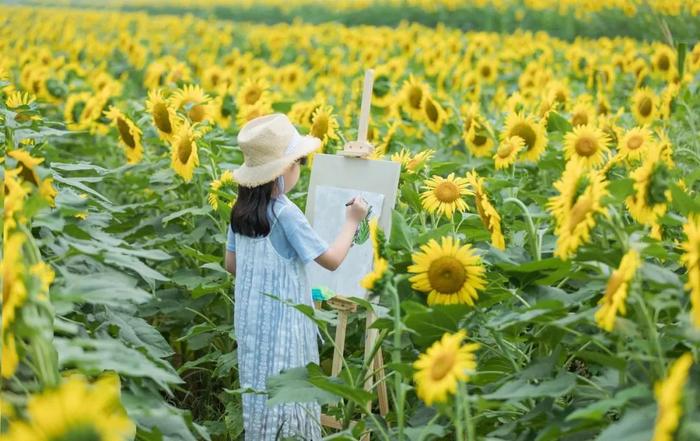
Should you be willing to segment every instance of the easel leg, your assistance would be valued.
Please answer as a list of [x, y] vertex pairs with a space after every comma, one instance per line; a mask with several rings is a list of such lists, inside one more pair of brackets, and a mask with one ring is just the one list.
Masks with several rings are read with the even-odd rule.
[[332, 365], [332, 376], [337, 376], [340, 372], [342, 365], [342, 359], [344, 350], [348, 315], [348, 311], [339, 311], [338, 318], [338, 323], [335, 336], [335, 348]]
[[379, 403], [380, 415], [384, 416], [389, 412], [388, 403], [387, 388], [385, 380], [384, 366], [383, 359], [383, 354], [381, 349], [379, 349], [375, 357], [374, 364], [374, 368], [376, 372], [377, 382], [377, 389], [378, 399]]

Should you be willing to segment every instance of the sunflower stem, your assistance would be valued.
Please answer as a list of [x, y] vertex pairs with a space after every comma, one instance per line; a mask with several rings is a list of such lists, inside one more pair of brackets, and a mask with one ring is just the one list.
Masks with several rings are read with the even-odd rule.
[[[387, 287], [392, 297], [394, 305], [394, 329], [392, 355], [392, 363], [398, 366], [401, 364], [401, 333], [402, 325], [401, 318], [400, 299], [396, 285], [390, 283]], [[398, 435], [398, 440], [403, 441], [404, 437], [404, 418], [405, 414], [404, 410], [405, 392], [403, 387], [402, 376], [399, 370], [395, 370], [394, 383], [396, 399], [396, 408]]]
[[508, 197], [503, 200], [503, 203], [511, 202], [516, 204], [522, 211], [527, 222], [529, 233], [531, 245], [531, 252], [535, 260], [541, 260], [541, 253], [539, 241], [534, 224], [532, 218], [528, 209], [523, 202], [519, 199], [515, 197]]
[[456, 405], [455, 414], [455, 418], [457, 437], [456, 437], [458, 441], [464, 441], [463, 414], [463, 398], [461, 392], [461, 382], [460, 387], [457, 391], [455, 399], [455, 407]]
[[468, 390], [468, 385], [464, 382], [459, 382], [460, 395], [463, 395], [464, 405], [464, 415], [466, 424], [467, 434], [467, 441], [476, 441], [473, 421], [471, 415], [471, 407], [470, 398]]
[[644, 319], [649, 331], [650, 337], [649, 345], [652, 352], [656, 352], [659, 372], [658, 373], [659, 377], [663, 377], [665, 374], [665, 368], [663, 352], [659, 341], [658, 332], [652, 320], [643, 298], [638, 289], [634, 289], [632, 294], [637, 302], [639, 310]]

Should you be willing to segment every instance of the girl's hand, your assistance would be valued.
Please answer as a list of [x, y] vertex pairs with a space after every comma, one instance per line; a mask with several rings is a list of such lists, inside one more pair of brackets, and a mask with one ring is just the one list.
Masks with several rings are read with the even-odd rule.
[[369, 207], [367, 203], [362, 197], [356, 197], [347, 203], [346, 218], [353, 221], [357, 223], [361, 222], [367, 215]]

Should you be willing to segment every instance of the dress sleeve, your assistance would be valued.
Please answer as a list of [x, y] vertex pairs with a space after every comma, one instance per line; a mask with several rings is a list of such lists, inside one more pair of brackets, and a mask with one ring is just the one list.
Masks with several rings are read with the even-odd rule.
[[293, 204], [284, 210], [280, 215], [279, 221], [290, 244], [303, 263], [307, 263], [316, 258], [328, 250], [329, 246], [327, 242], [321, 238], [311, 226], [302, 212], [297, 206]]
[[232, 229], [232, 226], [229, 225], [227, 237], [226, 249], [230, 252], [235, 252], [235, 235]]

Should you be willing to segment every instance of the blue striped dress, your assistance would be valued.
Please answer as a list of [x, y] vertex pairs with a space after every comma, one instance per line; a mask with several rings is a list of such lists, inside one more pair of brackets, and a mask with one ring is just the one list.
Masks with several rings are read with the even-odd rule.
[[[238, 355], [240, 382], [241, 387], [264, 391], [267, 378], [278, 373], [283, 369], [303, 366], [311, 362], [318, 363], [317, 327], [309, 318], [290, 306], [263, 294], [268, 293], [297, 304], [313, 305], [304, 267], [304, 263], [298, 256], [286, 257], [278, 253], [269, 236], [254, 238], [235, 233], [236, 275], [234, 294], [234, 325], [238, 346]], [[248, 393], [242, 395], [245, 441], [272, 441], [289, 437], [304, 440], [321, 440], [320, 407], [317, 403], [291, 403], [273, 406], [267, 406], [267, 395]], [[277, 222], [273, 221], [272, 230]]]

